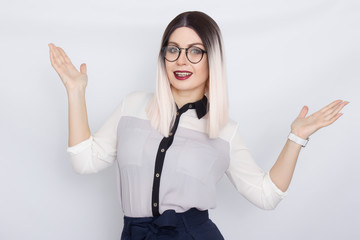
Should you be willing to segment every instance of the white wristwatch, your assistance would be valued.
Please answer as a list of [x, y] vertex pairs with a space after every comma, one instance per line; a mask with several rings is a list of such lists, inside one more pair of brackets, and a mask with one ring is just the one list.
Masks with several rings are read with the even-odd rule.
[[305, 147], [309, 140], [309, 138], [305, 139], [303, 139], [290, 132], [289, 137], [288, 135], [288, 139], [289, 139], [294, 142], [302, 146], [303, 147]]

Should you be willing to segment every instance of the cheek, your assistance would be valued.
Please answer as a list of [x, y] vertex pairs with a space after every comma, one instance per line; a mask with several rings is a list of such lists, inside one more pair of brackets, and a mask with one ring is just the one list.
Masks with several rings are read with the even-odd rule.
[[171, 69], [171, 65], [170, 67], [168, 62], [165, 62], [165, 71], [168, 77], [169, 79], [170, 77], [172, 72]]
[[206, 79], [206, 81], [209, 77], [209, 70], [207, 62], [205, 63], [207, 64], [203, 64], [198, 70], [199, 74], [201, 74], [202, 78]]

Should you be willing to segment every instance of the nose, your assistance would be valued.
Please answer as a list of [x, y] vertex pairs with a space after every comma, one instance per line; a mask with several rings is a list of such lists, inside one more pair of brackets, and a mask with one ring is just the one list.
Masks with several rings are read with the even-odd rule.
[[179, 65], [183, 65], [187, 64], [186, 50], [184, 49], [180, 49], [180, 55], [178, 59], [177, 60], [177, 64]]

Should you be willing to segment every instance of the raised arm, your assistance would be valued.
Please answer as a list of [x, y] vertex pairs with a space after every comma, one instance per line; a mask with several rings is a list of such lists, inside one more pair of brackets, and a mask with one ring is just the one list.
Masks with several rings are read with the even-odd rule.
[[80, 65], [80, 73], [71, 62], [69, 58], [66, 54], [62, 48], [56, 46], [52, 43], [48, 44], [50, 52], [50, 56], [51, 64], [60, 77], [66, 89], [68, 97], [69, 121], [69, 135], [68, 146], [70, 147], [75, 145], [89, 138], [91, 134], [88, 122], [85, 98], [85, 90], [87, 85], [88, 79], [86, 71], [86, 64], [84, 63]]
[[[309, 116], [306, 116], [308, 112], [308, 107], [304, 106], [298, 116], [294, 121], [291, 126], [291, 132], [297, 136], [303, 139], [307, 139], [315, 132], [321, 128], [325, 127], [335, 122], [343, 113], [338, 113], [350, 102], [339, 100], [337, 100], [326, 106], [317, 112], [314, 113]], [[272, 180], [277, 187], [283, 191], [287, 190], [291, 181], [293, 174], [300, 150], [301, 150], [302, 146], [288, 139], [279, 156], [277, 160], [273, 166], [270, 171], [270, 176]]]

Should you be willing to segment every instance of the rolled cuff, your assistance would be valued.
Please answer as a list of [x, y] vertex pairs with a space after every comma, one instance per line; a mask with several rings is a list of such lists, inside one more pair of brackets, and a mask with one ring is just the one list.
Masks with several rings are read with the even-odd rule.
[[288, 191], [283, 192], [283, 191], [278, 188], [273, 182], [270, 176], [269, 172], [267, 172], [265, 176], [265, 178], [267, 178], [270, 184], [270, 185], [274, 191], [278, 194], [280, 198], [284, 198], [286, 195], [287, 197]]
[[68, 151], [71, 155], [75, 155], [80, 153], [86, 149], [90, 147], [93, 140], [93, 138], [91, 135], [89, 138], [73, 146], [67, 148], [67, 153]]

